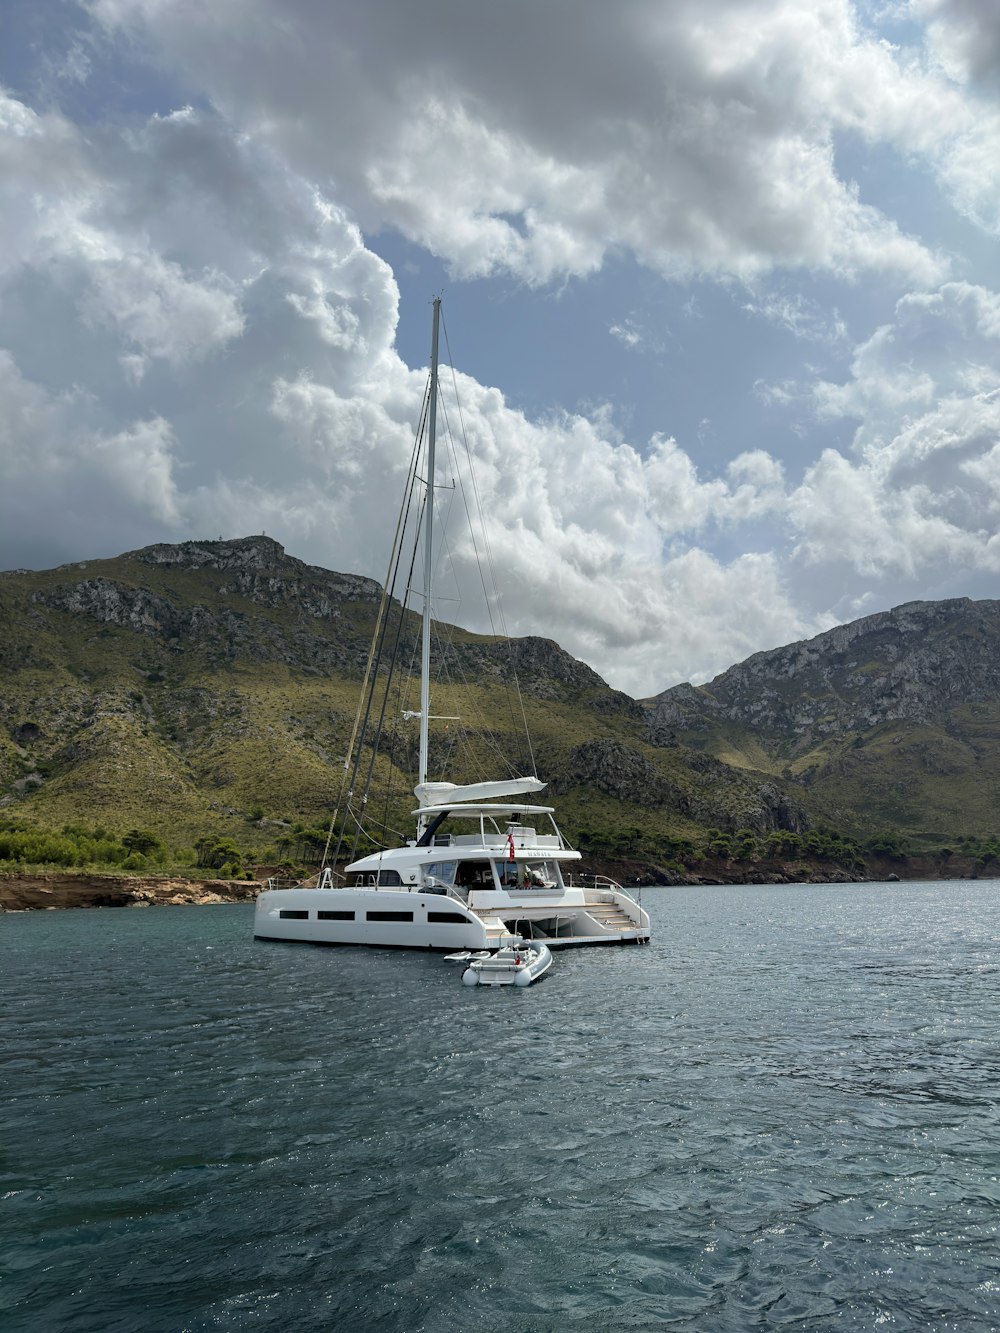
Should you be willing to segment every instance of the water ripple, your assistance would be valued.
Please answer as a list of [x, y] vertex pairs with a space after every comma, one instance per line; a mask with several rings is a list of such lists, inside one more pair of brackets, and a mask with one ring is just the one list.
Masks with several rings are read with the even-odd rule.
[[7, 1011], [2, 1116], [4, 1242], [0, 1310], [5, 1330], [454, 1329], [780, 1329], [994, 1329], [1000, 1326], [1000, 1171], [997, 892], [993, 883], [940, 885], [769, 887], [648, 892], [656, 939], [649, 949], [561, 953], [549, 978], [522, 993], [470, 991], [438, 956], [255, 945], [245, 906], [9, 915], [1, 919]]

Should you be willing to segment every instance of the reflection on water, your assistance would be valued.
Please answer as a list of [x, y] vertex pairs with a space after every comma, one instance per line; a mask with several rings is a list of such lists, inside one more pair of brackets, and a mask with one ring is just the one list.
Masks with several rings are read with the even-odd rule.
[[253, 943], [250, 908], [237, 906], [7, 915], [1, 922], [6, 997], [2, 1321], [5, 1329], [431, 1329], [696, 1328], [700, 1330], [897, 1328], [983, 1330], [1000, 1326], [997, 1205], [1000, 1201], [997, 886], [983, 882], [928, 885], [774, 886], [646, 891], [655, 933], [651, 947], [560, 952], [547, 979], [523, 992], [463, 988], [458, 968], [433, 955]]

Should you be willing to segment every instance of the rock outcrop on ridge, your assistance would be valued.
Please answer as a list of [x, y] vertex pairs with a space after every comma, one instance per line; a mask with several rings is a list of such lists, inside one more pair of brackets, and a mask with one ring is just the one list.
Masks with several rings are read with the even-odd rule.
[[678, 685], [647, 701], [647, 737], [654, 745], [681, 741], [731, 762], [752, 766], [807, 785], [813, 798], [848, 822], [939, 833], [990, 832], [1000, 825], [992, 793], [1000, 769], [1000, 602], [963, 599], [911, 603], [835, 628], [812, 639], [756, 654], [702, 686]]

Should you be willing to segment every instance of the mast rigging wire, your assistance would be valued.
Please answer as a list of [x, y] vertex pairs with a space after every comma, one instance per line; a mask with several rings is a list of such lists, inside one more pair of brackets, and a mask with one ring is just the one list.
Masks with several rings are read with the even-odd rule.
[[[378, 677], [386, 650], [393, 594], [398, 582], [406, 533], [413, 511], [420, 460], [428, 426], [432, 379], [428, 377], [407, 474], [407, 481], [364, 673], [360, 697], [345, 757], [338, 799], [331, 818], [323, 854], [323, 865], [329, 865], [334, 829], [344, 808], [332, 864], [338, 864], [350, 823], [354, 828], [350, 860], [354, 860], [361, 836], [376, 841], [364, 828], [353, 798], [371, 725]], [[460, 467], [456, 467], [457, 489], [461, 494], [492, 634], [506, 645], [509, 674], [503, 681], [509, 712], [516, 731], [515, 696], [532, 772], [536, 769], [533, 748], [512, 647], [498, 590], [496, 566], [463, 413], [443, 310], [441, 317], [464, 451], [471, 481], [472, 507]], [[362, 795], [362, 812], [367, 804], [399, 656], [426, 502], [426, 494], [417, 508], [417, 521], [406, 585], [389, 654], [388, 669]], [[441, 673], [450, 681], [449, 656], [469, 696], [471, 710], [478, 712], [452, 626], [432, 621]], [[398, 732], [393, 730], [381, 829], [387, 833]], [[480, 714], [482, 740], [510, 773], [514, 771], [484, 715]], [[472, 514], [473, 506], [478, 517], [493, 596], [492, 602]], [[453, 462], [457, 463], [446, 401], [439, 399]], [[468, 729], [462, 724], [459, 729], [470, 761], [481, 773], [480, 760], [471, 749]], [[446, 517], [441, 526], [442, 544], [436, 563], [440, 563], [444, 549], [449, 549]], [[459, 742], [457, 736], [450, 736], [449, 760]], [[407, 674], [407, 684], [412, 678], [416, 643]], [[401, 697], [402, 685], [397, 683], [397, 697]], [[494, 619], [494, 600], [500, 632]]]
[[[323, 864], [329, 864], [329, 851], [345, 793], [349, 805], [360, 766], [362, 748], [367, 731], [377, 675], [387, 628], [393, 590], [397, 583], [405, 533], [410, 518], [421, 444], [425, 428], [430, 394], [428, 381], [411, 453], [403, 502], [399, 512], [383, 590], [367, 660], [356, 714], [344, 762], [344, 767], [338, 800], [332, 815], [324, 851]], [[334, 865], [338, 862], [346, 831], [346, 809], [333, 859]], [[405, 615], [405, 608], [401, 608], [401, 621]]]

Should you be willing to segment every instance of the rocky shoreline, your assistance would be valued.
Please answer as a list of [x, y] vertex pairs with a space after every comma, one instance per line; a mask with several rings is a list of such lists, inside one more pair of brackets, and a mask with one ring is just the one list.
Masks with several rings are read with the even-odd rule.
[[735, 885], [754, 884], [880, 883], [914, 880], [918, 881], [996, 879], [1000, 876], [1000, 864], [982, 865], [972, 856], [925, 855], [900, 858], [869, 857], [863, 869], [831, 861], [806, 858], [738, 861], [705, 857], [692, 866], [675, 863], [665, 866], [652, 863], [617, 861], [585, 862], [586, 871], [609, 877], [626, 887]]
[[[584, 873], [607, 876], [628, 888], [663, 886], [706, 886], [730, 884], [800, 884], [893, 882], [906, 880], [997, 879], [1000, 867], [979, 865], [972, 857], [921, 857], [870, 860], [863, 871], [828, 862], [782, 861], [737, 862], [705, 858], [694, 867], [664, 866], [638, 861], [584, 861]], [[136, 876], [65, 871], [40, 873], [0, 872], [0, 912], [77, 908], [138, 907], [161, 905], [205, 905], [253, 901], [263, 886], [259, 880], [194, 880], [165, 876]]]
[[212, 880], [191, 880], [161, 876], [134, 876], [92, 873], [57, 872], [36, 874], [32, 873], [8, 872], [0, 874], [0, 912], [75, 908], [138, 907], [161, 905], [200, 905], [253, 901], [261, 886], [254, 881]]

